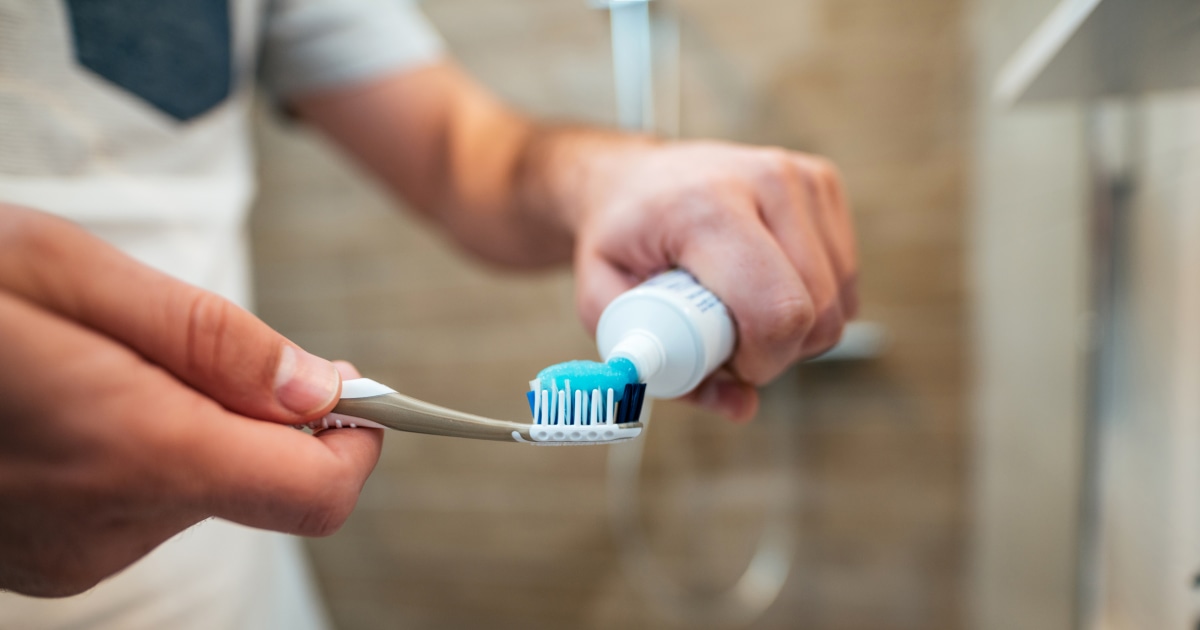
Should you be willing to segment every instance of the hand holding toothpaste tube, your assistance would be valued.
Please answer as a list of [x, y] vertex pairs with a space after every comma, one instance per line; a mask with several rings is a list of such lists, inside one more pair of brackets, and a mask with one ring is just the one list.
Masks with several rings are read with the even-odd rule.
[[702, 142], [650, 144], [628, 150], [620, 160], [608, 160], [598, 166], [581, 214], [575, 255], [579, 308], [586, 325], [593, 331], [605, 306], [617, 296], [655, 273], [677, 265], [690, 271], [730, 308], [737, 330], [738, 345], [728, 365], [687, 396], [739, 421], [751, 418], [757, 406], [756, 386], [771, 381], [793, 362], [825, 352], [838, 342], [845, 322], [857, 313], [857, 267], [853, 229], [837, 169], [823, 158], [781, 150]]

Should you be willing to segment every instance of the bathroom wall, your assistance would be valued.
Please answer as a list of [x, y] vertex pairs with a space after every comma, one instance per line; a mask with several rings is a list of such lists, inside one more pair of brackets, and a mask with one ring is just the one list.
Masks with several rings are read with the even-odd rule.
[[1200, 501], [1197, 490], [1200, 474], [1195, 451], [1200, 442], [1200, 249], [1200, 91], [1154, 94], [1126, 101], [1129, 131], [1135, 140], [1130, 161], [1133, 193], [1125, 239], [1130, 261], [1121, 281], [1128, 297], [1119, 304], [1120, 319], [1116, 339], [1117, 358], [1109, 388], [1112, 404], [1104, 417], [1100, 456], [1101, 497], [1096, 622], [1103, 628], [1193, 628], [1200, 620], [1200, 604], [1196, 591], [1196, 577], [1200, 568]]
[[[1186, 628], [1197, 624], [1197, 605], [1193, 582], [1200, 560], [1195, 450], [1200, 433], [1200, 342], [1196, 333], [1200, 322], [1200, 230], [1199, 95], [1187, 92], [1002, 107], [991, 97], [997, 69], [1057, 3], [1046, 0], [977, 0], [971, 8], [977, 65], [976, 151], [972, 221], [972, 288], [976, 418], [972, 625], [977, 628]], [[1120, 254], [1111, 352], [1097, 388], [1103, 411], [1095, 450], [1100, 502], [1096, 516], [1081, 519], [1085, 408], [1090, 325], [1090, 209], [1104, 176], [1127, 176], [1132, 195], [1119, 223], [1117, 246]], [[1082, 550], [1090, 568], [1082, 577], [1093, 606], [1077, 608], [1079, 533], [1096, 530], [1099, 544]]]
[[972, 569], [972, 627], [983, 630], [1019, 627], [1030, 630], [1061, 630], [1071, 627], [1081, 452], [1081, 419], [1084, 388], [1083, 353], [1087, 282], [1085, 205], [1087, 194], [1082, 111], [1076, 104], [1053, 104], [1007, 109], [996, 103], [991, 94], [998, 69], [1057, 3], [1053, 0], [976, 0], [971, 7], [971, 30], [975, 51], [975, 145], [970, 242], [975, 439], [974, 443]]

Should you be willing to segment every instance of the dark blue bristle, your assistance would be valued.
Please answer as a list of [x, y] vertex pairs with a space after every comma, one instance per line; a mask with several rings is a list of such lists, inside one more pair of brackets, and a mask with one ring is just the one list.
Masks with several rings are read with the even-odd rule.
[[645, 393], [647, 386], [644, 384], [638, 384], [634, 387], [631, 411], [630, 422], [635, 422], [639, 420], [642, 410], [645, 397]]
[[626, 384], [621, 400], [615, 413], [617, 417], [616, 424], [622, 424], [636, 422], [640, 416], [646, 388], [646, 384]]
[[624, 424], [630, 422], [629, 417], [629, 412], [632, 406], [631, 403], [633, 399], [634, 384], [627, 384], [624, 389], [616, 411], [616, 424]]
[[530, 409], [532, 415], [536, 416], [536, 398], [537, 394], [533, 390], [526, 393], [527, 399]]

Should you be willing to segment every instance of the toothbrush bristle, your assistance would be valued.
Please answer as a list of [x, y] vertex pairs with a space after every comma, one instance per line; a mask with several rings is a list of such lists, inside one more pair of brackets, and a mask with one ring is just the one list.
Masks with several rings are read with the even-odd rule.
[[641, 414], [646, 386], [642, 384], [627, 384], [618, 401], [615, 389], [610, 388], [606, 390], [594, 389], [590, 391], [570, 388], [570, 381], [566, 380], [561, 390], [554, 382], [550, 388], [542, 388], [540, 383], [531, 381], [531, 391], [526, 394], [534, 425], [580, 426], [615, 425], [637, 422]]

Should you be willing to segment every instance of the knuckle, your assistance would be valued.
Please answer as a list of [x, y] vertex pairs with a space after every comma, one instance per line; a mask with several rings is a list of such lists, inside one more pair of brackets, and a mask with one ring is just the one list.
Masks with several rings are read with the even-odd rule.
[[770, 382], [793, 361], [799, 358], [804, 341], [813, 325], [815, 315], [812, 303], [803, 297], [796, 296], [779, 300], [764, 310], [745, 333], [747, 344], [742, 360], [737, 366], [739, 375], [749, 383], [760, 386]]
[[795, 163], [799, 172], [809, 179], [816, 187], [827, 190], [841, 188], [841, 173], [837, 166], [830, 160], [824, 157], [804, 154], [795, 159]]
[[731, 218], [731, 209], [729, 204], [725, 203], [721, 191], [715, 189], [717, 183], [711, 186], [696, 186], [685, 193], [681, 200], [681, 205], [687, 211], [676, 215], [685, 221], [686, 227], [692, 230], [705, 232], [722, 230], [728, 226]]
[[838, 169], [830, 159], [819, 155], [805, 154], [793, 154], [792, 159], [803, 172], [820, 179], [834, 178], [838, 173]]
[[198, 291], [189, 298], [187, 307], [186, 336], [185, 350], [186, 354], [186, 365], [191, 369], [205, 372], [219, 366], [224, 344], [224, 337], [232, 315], [232, 304], [216, 295], [205, 291]]
[[794, 164], [785, 151], [778, 149], [764, 149], [757, 156], [753, 163], [752, 176], [752, 183], [759, 189], [779, 192], [787, 190], [796, 180], [796, 172]]
[[794, 171], [793, 161], [788, 153], [781, 149], [765, 149], [762, 154], [759, 163], [759, 173], [761, 178], [771, 181], [778, 181], [790, 177]]
[[819, 156], [813, 156], [810, 158], [811, 164], [811, 170], [814, 175], [824, 180], [834, 180], [838, 179], [838, 170], [832, 162], [826, 158]]
[[774, 347], [794, 345], [805, 337], [813, 325], [815, 316], [813, 303], [808, 299], [798, 296], [790, 296], [777, 301], [766, 309], [763, 315], [762, 333], [763, 341]]

